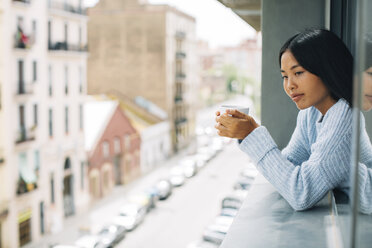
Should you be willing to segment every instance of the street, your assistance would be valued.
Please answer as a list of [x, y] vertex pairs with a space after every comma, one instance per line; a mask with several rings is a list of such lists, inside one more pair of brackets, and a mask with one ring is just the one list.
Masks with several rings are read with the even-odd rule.
[[187, 246], [188, 244], [201, 238], [204, 228], [213, 221], [214, 217], [219, 213], [221, 206], [221, 201], [224, 196], [232, 191], [233, 184], [246, 163], [250, 160], [240, 151], [235, 142], [230, 144], [199, 173], [195, 177], [190, 179], [181, 188], [176, 188], [174, 194], [167, 200], [159, 203], [155, 209], [147, 215], [143, 223], [136, 229], [126, 235], [125, 239], [116, 247], [129, 248], [146, 248], [150, 247], [163, 248], [182, 248]]

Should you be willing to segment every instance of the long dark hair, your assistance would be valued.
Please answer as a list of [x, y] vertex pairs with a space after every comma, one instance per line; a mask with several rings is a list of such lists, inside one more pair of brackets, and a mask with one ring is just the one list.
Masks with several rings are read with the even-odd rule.
[[319, 77], [329, 91], [332, 98], [337, 101], [341, 98], [345, 99], [351, 107], [352, 99], [353, 59], [352, 55], [340, 38], [330, 31], [322, 29], [308, 29], [305, 31], [295, 35], [285, 42], [280, 51], [279, 56], [279, 64], [281, 68], [281, 58], [284, 52], [289, 50], [303, 68]]

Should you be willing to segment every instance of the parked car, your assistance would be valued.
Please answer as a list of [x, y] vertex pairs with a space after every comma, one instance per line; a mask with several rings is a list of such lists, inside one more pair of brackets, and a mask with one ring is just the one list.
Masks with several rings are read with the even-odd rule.
[[236, 190], [234, 191], [222, 199], [222, 208], [232, 208], [239, 209], [241, 206], [247, 194], [247, 191], [243, 190]]
[[101, 241], [99, 236], [95, 235], [84, 235], [75, 241], [75, 245], [79, 247], [80, 248], [103, 248], [105, 247], [103, 243]]
[[233, 219], [232, 217], [224, 216], [218, 216], [213, 224], [207, 227], [203, 234], [203, 238], [205, 241], [209, 241], [217, 244], [221, 244], [226, 234], [232, 223]]
[[147, 211], [148, 211], [156, 207], [156, 204], [159, 199], [158, 193], [158, 189], [157, 191], [156, 187], [150, 187], [144, 191], [144, 194], [146, 194], [149, 200], [149, 207]]
[[185, 182], [185, 178], [184, 171], [181, 169], [183, 168], [173, 167], [170, 173], [169, 180], [173, 187], [177, 187], [182, 186]]
[[173, 188], [171, 183], [166, 179], [161, 179], [155, 186], [156, 191], [157, 189], [157, 193], [159, 200], [164, 200], [168, 198], [171, 194], [172, 192], [172, 188]]
[[218, 248], [218, 245], [214, 243], [203, 240], [195, 242], [194, 242], [188, 245], [187, 248]]
[[198, 170], [196, 165], [192, 164], [184, 164], [179, 166], [183, 172], [183, 173], [186, 178], [190, 178], [196, 175]]
[[134, 229], [144, 220], [146, 212], [146, 209], [142, 206], [132, 203], [131, 203], [124, 205], [120, 210], [119, 214], [115, 217], [113, 223], [122, 226], [128, 231], [130, 231]]
[[80, 248], [80, 247], [72, 245], [53, 245], [49, 247], [53, 248]]
[[209, 155], [201, 153], [198, 153], [192, 156], [196, 163], [196, 168], [197, 166], [198, 171], [206, 165], [209, 159]]
[[220, 152], [223, 148], [223, 140], [219, 137], [215, 137], [212, 139], [211, 148], [217, 152]]
[[220, 216], [224, 216], [235, 217], [237, 215], [238, 211], [239, 210], [235, 208], [225, 207], [226, 208], [222, 208], [220, 214]]
[[146, 210], [146, 212], [150, 211], [151, 208], [155, 207], [155, 198], [151, 195], [147, 193], [143, 192], [137, 192], [137, 193], [132, 195], [128, 197], [130, 203], [138, 204], [140, 206], [144, 207]]
[[109, 248], [113, 247], [114, 245], [118, 243], [125, 237], [126, 231], [125, 227], [123, 226], [118, 225], [114, 224], [110, 224], [110, 225], [103, 227], [97, 236], [99, 236], [104, 247]]
[[252, 184], [254, 180], [254, 178], [248, 177], [246, 177], [240, 176], [236, 182], [233, 187], [236, 190], [248, 190]]
[[206, 147], [199, 147], [197, 151], [197, 154], [203, 154], [207, 157], [207, 161], [209, 161], [214, 157], [216, 156], [216, 151], [212, 148], [208, 146], [204, 146]]
[[239, 174], [243, 177], [249, 178], [253, 180], [255, 180], [253, 179], [257, 176], [258, 172], [256, 168], [246, 167], [248, 168], [246, 168]]

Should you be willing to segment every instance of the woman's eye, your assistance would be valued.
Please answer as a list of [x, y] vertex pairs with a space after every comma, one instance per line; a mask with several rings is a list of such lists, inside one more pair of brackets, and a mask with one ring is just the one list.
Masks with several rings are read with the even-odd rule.
[[304, 73], [302, 72], [304, 71], [298, 71], [300, 72], [295, 72], [295, 75], [298, 76]]
[[281, 75], [282, 79], [287, 79], [288, 77], [289, 76], [282, 75], [282, 77]]
[[372, 76], [372, 72], [370, 71], [369, 71], [366, 73], [370, 76]]

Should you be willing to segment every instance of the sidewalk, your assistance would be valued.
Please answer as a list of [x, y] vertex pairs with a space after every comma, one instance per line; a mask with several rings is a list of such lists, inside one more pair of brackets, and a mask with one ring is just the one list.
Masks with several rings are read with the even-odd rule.
[[163, 165], [159, 165], [153, 170], [134, 181], [128, 184], [114, 187], [111, 193], [103, 198], [91, 204], [83, 213], [79, 213], [64, 220], [64, 227], [62, 231], [56, 234], [46, 234], [37, 242], [33, 242], [22, 247], [25, 248], [48, 248], [55, 244], [73, 244], [75, 240], [84, 234], [87, 234], [92, 227], [92, 216], [107, 219], [107, 216], [102, 216], [102, 213], [108, 213], [112, 214], [109, 209], [117, 209], [117, 207], [125, 201], [125, 197], [132, 193], [141, 191], [151, 186], [160, 179], [168, 175], [170, 167], [175, 165], [179, 159], [188, 154], [190, 147], [188, 147], [180, 151], [176, 154], [166, 160]]

